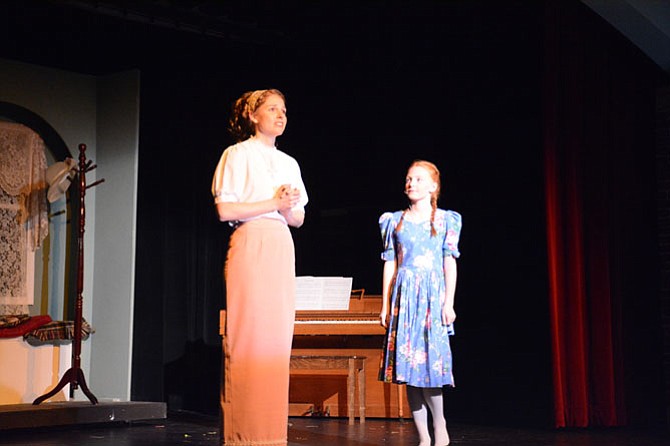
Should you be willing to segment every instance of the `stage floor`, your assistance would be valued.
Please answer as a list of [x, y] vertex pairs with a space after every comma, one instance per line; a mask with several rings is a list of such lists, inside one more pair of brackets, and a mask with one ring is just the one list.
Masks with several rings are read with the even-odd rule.
[[[54, 446], [58, 445], [81, 446], [135, 446], [140, 445], [163, 446], [189, 445], [194, 446], [211, 446], [220, 444], [218, 421], [214, 418], [185, 414], [170, 414], [167, 419], [161, 420], [91, 425], [12, 430], [0, 432], [0, 443], [4, 446]], [[503, 427], [480, 426], [452, 423], [449, 427], [453, 445], [500, 446], [669, 446], [670, 436], [667, 431], [624, 429], [588, 429], [572, 430], [530, 429]], [[397, 446], [416, 446], [417, 439], [411, 420], [368, 419], [364, 425], [357, 424], [349, 426], [346, 418], [296, 418], [289, 418], [289, 446], [307, 445], [330, 446], [369, 446], [374, 445]]]
[[0, 440], [6, 434], [2, 431], [21, 429], [38, 429], [55, 427], [120, 422], [128, 423], [137, 421], [164, 420], [167, 416], [166, 404], [157, 402], [101, 402], [95, 405], [87, 401], [70, 401], [68, 402], [47, 402], [37, 405], [28, 404], [0, 405]]

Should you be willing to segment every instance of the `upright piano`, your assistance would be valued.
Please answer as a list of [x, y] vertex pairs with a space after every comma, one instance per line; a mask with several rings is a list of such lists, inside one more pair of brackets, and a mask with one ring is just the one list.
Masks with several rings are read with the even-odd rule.
[[[409, 413], [409, 409], [403, 395], [404, 390], [395, 385], [382, 383], [378, 379], [379, 367], [385, 330], [379, 323], [379, 316], [381, 309], [381, 295], [365, 295], [363, 290], [353, 290], [348, 310], [318, 311], [296, 311], [292, 355], [353, 355], [366, 357], [366, 413], [367, 417], [397, 418]], [[346, 376], [335, 375], [319, 372], [319, 375], [292, 375], [289, 396], [291, 416], [325, 415], [347, 417], [347, 405]]]

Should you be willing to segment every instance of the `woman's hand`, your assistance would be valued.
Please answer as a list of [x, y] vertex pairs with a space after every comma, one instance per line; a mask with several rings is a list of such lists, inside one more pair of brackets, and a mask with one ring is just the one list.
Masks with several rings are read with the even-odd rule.
[[300, 197], [300, 191], [296, 188], [291, 187], [289, 184], [284, 184], [278, 188], [275, 194], [274, 198], [277, 203], [277, 210], [281, 213], [290, 212], [291, 209], [298, 204]]
[[277, 210], [285, 219], [288, 225], [298, 228], [304, 223], [304, 211], [300, 209], [294, 211], [294, 207], [299, 204], [301, 194], [299, 189], [292, 187], [288, 184], [284, 184], [278, 188], [273, 199], [277, 204]]
[[281, 213], [290, 225], [299, 227], [304, 219], [304, 212], [291, 210], [299, 203], [300, 195], [300, 191], [296, 188], [292, 188], [290, 185], [286, 184], [279, 187], [272, 198], [254, 202], [220, 202], [216, 204], [217, 211], [220, 221], [231, 221], [244, 220], [275, 211]]

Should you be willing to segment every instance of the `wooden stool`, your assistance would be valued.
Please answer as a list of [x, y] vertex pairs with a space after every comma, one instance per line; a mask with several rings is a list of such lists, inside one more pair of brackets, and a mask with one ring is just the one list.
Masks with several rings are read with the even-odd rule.
[[359, 418], [361, 424], [365, 423], [366, 392], [365, 389], [365, 367], [366, 357], [360, 356], [350, 356], [306, 355], [304, 356], [291, 356], [290, 361], [290, 370], [308, 370], [312, 371], [325, 370], [334, 370], [345, 371], [347, 374], [347, 402], [349, 425], [354, 424], [355, 416], [355, 397], [356, 375], [358, 379], [359, 409]]

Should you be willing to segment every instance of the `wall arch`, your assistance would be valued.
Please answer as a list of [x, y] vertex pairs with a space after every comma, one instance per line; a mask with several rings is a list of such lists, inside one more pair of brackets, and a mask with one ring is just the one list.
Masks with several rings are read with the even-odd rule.
[[71, 152], [60, 135], [44, 118], [28, 109], [13, 103], [5, 102], [0, 101], [0, 116], [29, 127], [41, 137], [53, 155], [57, 160], [62, 160], [68, 157], [73, 158]]

